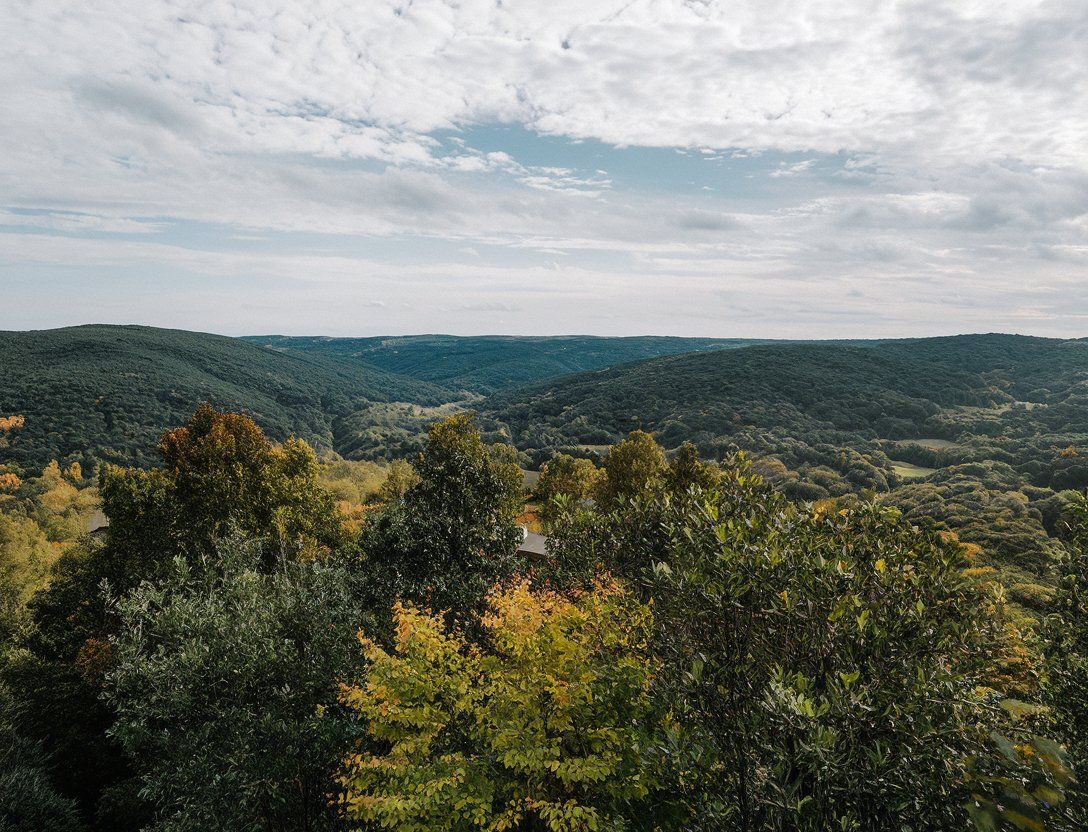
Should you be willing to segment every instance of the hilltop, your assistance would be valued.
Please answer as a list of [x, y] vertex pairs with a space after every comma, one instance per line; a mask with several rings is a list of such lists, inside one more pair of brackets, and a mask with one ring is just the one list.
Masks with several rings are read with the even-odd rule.
[[0, 333], [0, 415], [24, 415], [25, 424], [0, 451], [0, 459], [38, 470], [53, 458], [66, 461], [150, 464], [159, 432], [183, 421], [201, 401], [248, 413], [272, 436], [281, 440], [291, 433], [330, 447], [336, 420], [375, 402], [410, 402], [432, 406], [450, 400], [449, 392], [425, 382], [326, 356], [278, 351], [224, 336], [137, 326], [92, 325], [42, 331]]
[[247, 341], [294, 354], [333, 356], [453, 389], [485, 394], [518, 387], [541, 380], [660, 356], [739, 347], [763, 342], [749, 339], [718, 339], [644, 336], [632, 337], [556, 336], [545, 337], [424, 335], [399, 337], [341, 338], [273, 336], [248, 336]]

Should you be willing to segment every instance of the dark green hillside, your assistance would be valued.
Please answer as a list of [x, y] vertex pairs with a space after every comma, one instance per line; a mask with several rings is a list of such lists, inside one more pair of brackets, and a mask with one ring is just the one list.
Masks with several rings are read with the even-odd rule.
[[906, 359], [985, 375], [1017, 399], [1030, 400], [1033, 392], [1045, 393], [1049, 385], [1066, 386], [1077, 378], [1084, 378], [1087, 371], [1088, 341], [1054, 339], [1002, 334], [986, 334], [875, 342], [875, 346], [885, 353], [902, 356]]
[[253, 336], [246, 340], [284, 351], [350, 358], [384, 370], [439, 384], [454, 389], [485, 393], [517, 387], [536, 381], [658, 356], [742, 346], [760, 342], [751, 340], [666, 337], [628, 337], [620, 338], [577, 336], [538, 337], [421, 335], [404, 337], [344, 338]]
[[[806, 442], [850, 443], [892, 440], [905, 447], [937, 446], [930, 459], [917, 464], [935, 466], [993, 457], [1027, 466], [1040, 453], [1039, 443], [1077, 444], [1088, 429], [1088, 342], [994, 335], [864, 343], [773, 344], [659, 358], [532, 385], [521, 390], [498, 394], [489, 399], [488, 413], [506, 426], [519, 446], [532, 449], [570, 444], [596, 445], [616, 441], [634, 426], [654, 431], [667, 447], [689, 439], [708, 445], [725, 438], [750, 439], [771, 433]], [[1031, 468], [1035, 479], [1046, 474]]]
[[1011, 465], [1034, 484], [1059, 489], [1088, 487], [1088, 466], [1082, 457], [1088, 441], [1088, 340], [1061, 340], [1002, 335], [985, 335], [884, 343], [880, 351], [952, 371], [973, 373], [1003, 401], [997, 407], [945, 409], [927, 425], [925, 436], [944, 441], [901, 444], [896, 453], [908, 461], [939, 467], [959, 463], [992, 460]]
[[655, 431], [667, 447], [695, 437], [701, 441], [744, 434], [752, 429], [782, 431], [798, 438], [822, 435], [829, 439], [922, 436], [928, 422], [946, 409], [965, 406], [990, 408], [1012, 400], [978, 375], [877, 347], [813, 344], [751, 346], [741, 349], [666, 357], [569, 377], [491, 398], [491, 413], [510, 428], [519, 445], [533, 447], [570, 443], [599, 444], [616, 440], [635, 426]]
[[762, 471], [796, 499], [813, 500], [872, 491], [917, 519], [928, 517], [984, 548], [985, 557], [1001, 567], [1017, 599], [1038, 607], [1048, 594], [1034, 585], [1048, 574], [1056, 549], [1051, 539], [1064, 533], [1063, 512], [1071, 490], [1088, 488], [1088, 342], [994, 335], [863, 343], [775, 344], [661, 358], [568, 377], [493, 396], [485, 412], [492, 426], [542, 462], [558, 447], [588, 453], [618, 440], [635, 427], [650, 431], [668, 448], [690, 439], [717, 459], [741, 449], [756, 454]]
[[0, 447], [0, 463], [13, 462], [34, 471], [53, 458], [69, 461], [151, 464], [158, 433], [167, 427], [182, 423], [197, 403], [206, 400], [218, 406], [248, 411], [273, 438], [295, 434], [330, 445], [334, 420], [372, 402], [407, 401], [433, 405], [451, 398], [434, 385], [318, 355], [286, 354], [228, 337], [143, 327], [87, 326], [45, 331], [0, 333], [0, 415], [24, 415], [25, 426], [12, 434], [7, 447]]

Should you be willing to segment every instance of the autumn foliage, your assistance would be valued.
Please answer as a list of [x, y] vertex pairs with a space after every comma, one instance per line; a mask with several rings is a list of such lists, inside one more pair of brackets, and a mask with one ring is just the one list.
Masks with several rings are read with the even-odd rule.
[[360, 639], [370, 665], [363, 685], [345, 688], [343, 700], [364, 719], [373, 742], [348, 759], [344, 776], [349, 816], [397, 830], [505, 830], [538, 829], [559, 832], [613, 828], [624, 807], [648, 794], [653, 785], [641, 753], [652, 724], [649, 690], [651, 663], [646, 652], [652, 619], [650, 611], [613, 584], [602, 584], [575, 599], [535, 590], [523, 582], [491, 592], [481, 622], [485, 636], [480, 646], [447, 629], [442, 619], [409, 605], [396, 604], [396, 647], [391, 653], [367, 637]]

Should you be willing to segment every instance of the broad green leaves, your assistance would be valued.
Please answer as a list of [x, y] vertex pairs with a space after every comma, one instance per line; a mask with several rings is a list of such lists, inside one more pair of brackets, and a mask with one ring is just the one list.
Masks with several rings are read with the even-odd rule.
[[654, 692], [672, 708], [680, 741], [663, 739], [660, 748], [671, 760], [678, 789], [686, 791], [693, 822], [700, 829], [818, 832], [829, 829], [960, 830], [967, 820], [964, 804], [975, 795], [994, 809], [995, 822], [1016, 828], [1003, 800], [1017, 788], [1061, 790], [1068, 782], [1021, 759], [1014, 763], [997, 754], [989, 734], [995, 730], [1021, 744], [1035, 742], [982, 686], [991, 667], [994, 629], [984, 612], [988, 599], [964, 577], [960, 545], [910, 525], [896, 511], [867, 505], [851, 510], [806, 509], [789, 503], [741, 463], [724, 474], [714, 488], [618, 501], [615, 510], [564, 527], [552, 550], [576, 560], [585, 550], [638, 585], [655, 604], [654, 646], [663, 664]]

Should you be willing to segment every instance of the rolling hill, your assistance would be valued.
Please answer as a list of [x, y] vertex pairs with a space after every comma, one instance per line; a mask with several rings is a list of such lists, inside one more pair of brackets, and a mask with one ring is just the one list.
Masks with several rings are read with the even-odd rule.
[[615, 441], [637, 426], [653, 432], [668, 447], [689, 439], [705, 444], [771, 433], [797, 438], [817, 438], [839, 444], [934, 437], [950, 442], [965, 435], [1028, 437], [1043, 435], [1074, 437], [1088, 431], [1088, 415], [1081, 407], [1088, 395], [1088, 342], [999, 335], [983, 335], [881, 342], [767, 344], [652, 359], [542, 382], [492, 396], [485, 412], [507, 428], [518, 446], [529, 449], [568, 444], [597, 445]]
[[389, 372], [400, 374], [453, 389], [485, 394], [518, 387], [540, 380], [661, 356], [744, 346], [763, 342], [743, 339], [714, 339], [671, 337], [618, 337], [566, 336], [544, 337], [419, 335], [403, 337], [345, 338], [270, 336], [247, 336], [248, 341], [294, 354], [313, 354], [351, 360]]
[[1088, 342], [1001, 335], [980, 335], [882, 342], [756, 345], [744, 348], [658, 358], [539, 383], [493, 396], [483, 409], [484, 425], [542, 462], [558, 450], [592, 456], [638, 427], [651, 432], [668, 448], [693, 440], [705, 454], [720, 460], [741, 449], [755, 456], [758, 469], [796, 500], [814, 500], [862, 495], [897, 507], [913, 520], [929, 519], [983, 548], [978, 567], [997, 570], [1014, 600], [1035, 611], [1045, 609], [1052, 567], [1065, 526], [1065, 508], [1074, 490], [1088, 488]]
[[94, 325], [43, 331], [0, 332], [0, 415], [23, 415], [26, 423], [0, 449], [0, 460], [36, 470], [54, 458], [65, 461], [152, 464], [157, 437], [163, 429], [182, 423], [201, 400], [250, 413], [273, 438], [300, 435], [320, 445], [332, 446], [336, 420], [376, 402], [407, 402], [434, 406], [455, 397], [432, 384], [328, 356], [278, 351], [224, 336], [142, 327]]
[[[811, 343], [715, 341], [701, 339], [481, 338], [426, 336], [392, 339], [238, 338], [138, 327], [90, 326], [40, 332], [0, 333], [0, 416], [24, 415], [26, 426], [0, 439], [0, 461], [34, 471], [51, 460], [153, 464], [156, 439], [163, 429], [182, 423], [200, 400], [248, 412], [276, 439], [295, 434], [354, 459], [404, 458], [415, 451], [429, 422], [467, 406], [476, 409], [490, 438], [510, 440], [537, 465], [559, 450], [592, 456], [637, 428], [649, 429], [667, 449], [693, 440], [707, 456], [722, 460], [739, 449], [753, 454], [761, 471], [798, 501], [871, 494], [918, 519], [929, 518], [985, 548], [1018, 601], [1041, 610], [1070, 489], [1088, 488], [1088, 341], [989, 335], [885, 341]], [[610, 361], [627, 362], [554, 377], [548, 375]], [[475, 391], [504, 388], [485, 398]]]

